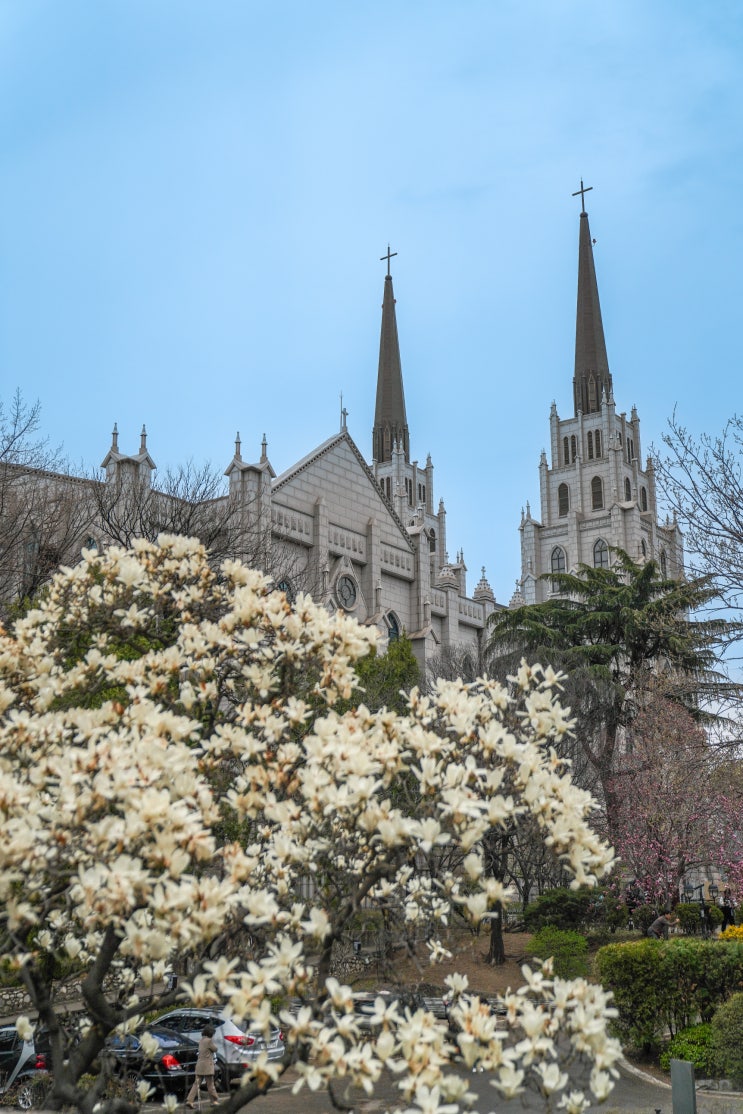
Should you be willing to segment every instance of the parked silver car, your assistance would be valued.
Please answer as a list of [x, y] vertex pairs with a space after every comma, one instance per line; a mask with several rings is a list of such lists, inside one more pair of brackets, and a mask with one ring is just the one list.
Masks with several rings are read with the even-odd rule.
[[200, 1009], [185, 1007], [171, 1011], [157, 1018], [157, 1025], [166, 1027], [195, 1042], [199, 1041], [203, 1028], [208, 1025], [213, 1026], [218, 1055], [224, 1064], [230, 1078], [238, 1077], [251, 1066], [262, 1052], [266, 1052], [269, 1060], [274, 1061], [282, 1059], [285, 1053], [283, 1035], [279, 1029], [273, 1028], [266, 1039], [262, 1031], [251, 1029], [249, 1021], [240, 1026], [218, 1009]]

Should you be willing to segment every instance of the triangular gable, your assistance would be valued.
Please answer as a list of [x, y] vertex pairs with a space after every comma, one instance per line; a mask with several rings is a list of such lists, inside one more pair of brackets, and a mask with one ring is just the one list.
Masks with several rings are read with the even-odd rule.
[[[406, 529], [391, 503], [381, 489], [374, 476], [355, 443], [346, 430], [344, 430], [327, 440], [280, 475], [271, 485], [272, 495], [291, 488], [293, 482], [304, 473], [311, 472], [320, 473], [328, 457], [341, 456], [345, 458], [342, 464], [349, 469], [347, 478], [343, 486], [347, 489], [353, 475], [363, 486], [364, 493], [368, 492], [370, 517], [381, 510], [390, 519], [403, 539], [405, 546], [412, 552], [413, 546]], [[318, 495], [322, 495], [329, 481], [318, 476]]]

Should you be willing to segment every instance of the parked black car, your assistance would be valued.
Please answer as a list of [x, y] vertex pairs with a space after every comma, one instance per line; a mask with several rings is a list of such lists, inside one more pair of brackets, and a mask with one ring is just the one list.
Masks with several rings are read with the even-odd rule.
[[[156, 1023], [143, 1030], [157, 1041], [159, 1049], [154, 1058], [146, 1058], [139, 1035], [114, 1036], [108, 1043], [108, 1048], [115, 1060], [115, 1072], [123, 1082], [124, 1088], [134, 1090], [140, 1080], [147, 1082], [159, 1095], [172, 1094], [183, 1096], [194, 1080], [198, 1049], [197, 1044], [173, 1030]], [[219, 1085], [227, 1086], [227, 1074], [224, 1062], [217, 1056], [216, 1080]]]

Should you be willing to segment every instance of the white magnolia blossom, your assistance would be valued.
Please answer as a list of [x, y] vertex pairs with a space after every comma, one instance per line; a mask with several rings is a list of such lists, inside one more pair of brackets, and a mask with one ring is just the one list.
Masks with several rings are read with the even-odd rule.
[[[431, 693], [412, 691], [405, 715], [346, 707], [356, 684], [355, 664], [375, 645], [375, 632], [302, 596], [292, 605], [260, 574], [230, 560], [215, 573], [195, 541], [162, 535], [156, 544], [138, 540], [130, 550], [85, 551], [80, 566], [59, 571], [36, 607], [0, 638], [0, 933], [5, 955], [18, 960], [43, 1020], [53, 1019], [53, 1006], [43, 996], [52, 957], [79, 967], [88, 1017], [82, 1049], [54, 1071], [68, 1088], [63, 1098], [87, 1110], [76, 1081], [108, 1032], [157, 1007], [171, 962], [188, 958], [194, 974], [178, 988], [195, 1006], [218, 1004], [266, 1030], [279, 1022], [271, 1003], [300, 1000], [280, 1021], [299, 1074], [294, 1091], [342, 1080], [370, 1093], [385, 1066], [398, 1078], [401, 1104], [411, 1111], [452, 1112], [470, 1100], [453, 1060], [489, 1070], [497, 1092], [508, 1097], [532, 1086], [567, 1110], [584, 1110], [589, 1100], [576, 1086], [578, 1072], [597, 1099], [607, 1095], [620, 1048], [607, 1034], [610, 1005], [600, 986], [554, 979], [548, 966], [526, 973], [524, 989], [503, 999], [505, 1029], [457, 976], [449, 980], [457, 1038], [430, 1012], [377, 1001], [367, 1029], [359, 1030], [351, 990], [330, 976], [331, 946], [366, 900], [401, 909], [408, 923], [445, 924], [453, 904], [477, 922], [506, 895], [501, 884], [483, 874], [482, 840], [491, 830], [529, 821], [579, 885], [593, 884], [610, 870], [614, 856], [590, 828], [591, 797], [571, 783], [552, 746], [571, 728], [550, 671], [523, 663], [509, 690], [492, 680], [440, 682]], [[262, 1056], [245, 1076], [240, 1096], [247, 1101], [285, 1071]], [[434, 883], [415, 868], [427, 855], [454, 846], [464, 867], [443, 872]], [[227, 959], [219, 951], [245, 925], [258, 941], [251, 954]], [[436, 938], [428, 942], [432, 961], [448, 953]], [[110, 975], [127, 994], [101, 991]], [[138, 978], [146, 996], [131, 994]]]

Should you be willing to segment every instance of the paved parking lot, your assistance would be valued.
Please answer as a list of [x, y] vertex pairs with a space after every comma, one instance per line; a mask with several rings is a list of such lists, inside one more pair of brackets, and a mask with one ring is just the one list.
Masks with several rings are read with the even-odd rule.
[[[635, 1114], [673, 1114], [671, 1088], [628, 1066], [622, 1069], [620, 1080], [607, 1103], [590, 1108], [593, 1114], [624, 1114], [631, 1111]], [[296, 1075], [290, 1071], [271, 1093], [255, 1101], [244, 1109], [256, 1114], [329, 1114], [335, 1110], [328, 1094], [303, 1090], [297, 1095], [291, 1094]], [[471, 1087], [480, 1097], [474, 1109], [480, 1114], [495, 1111], [499, 1114], [515, 1114], [522, 1111], [538, 1112], [546, 1110], [544, 1100], [536, 1095], [529, 1095], [509, 1101], [502, 1100], [489, 1084], [485, 1074], [472, 1074]], [[360, 1093], [349, 1096], [354, 1103], [354, 1114], [378, 1114], [401, 1107], [400, 1097], [391, 1077], [384, 1077], [372, 1098]], [[743, 1114], [743, 1094], [697, 1092], [697, 1114]]]

